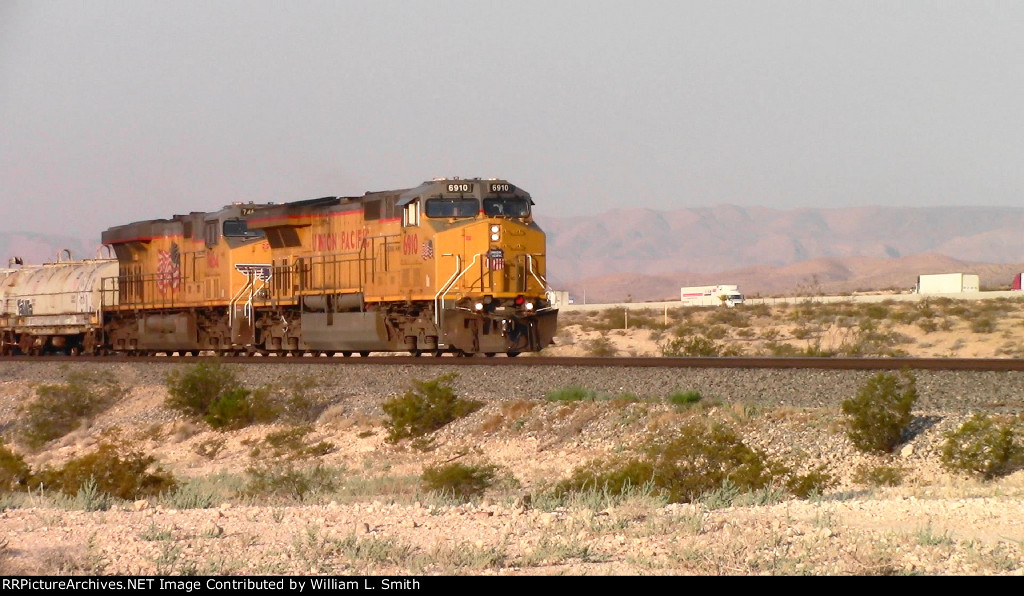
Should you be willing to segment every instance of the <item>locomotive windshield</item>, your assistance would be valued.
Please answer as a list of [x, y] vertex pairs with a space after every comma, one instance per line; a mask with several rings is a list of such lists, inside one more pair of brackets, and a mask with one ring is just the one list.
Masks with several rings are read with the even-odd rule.
[[525, 217], [529, 215], [530, 211], [529, 201], [525, 198], [519, 197], [507, 197], [505, 198], [484, 198], [483, 203], [484, 212], [488, 216]]
[[439, 198], [441, 199], [430, 199], [426, 201], [426, 213], [427, 217], [436, 218], [447, 218], [474, 217], [478, 215], [479, 211], [479, 203], [477, 199], [473, 198], [449, 199]]
[[246, 221], [242, 220], [226, 220], [223, 224], [223, 236], [228, 237], [255, 238], [265, 236], [263, 230], [249, 230]]

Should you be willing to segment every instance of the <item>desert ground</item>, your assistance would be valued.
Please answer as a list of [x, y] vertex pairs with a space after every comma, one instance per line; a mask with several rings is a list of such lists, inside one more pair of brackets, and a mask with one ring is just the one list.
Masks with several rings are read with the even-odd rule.
[[[110, 442], [154, 459], [149, 468], [172, 474], [177, 484], [157, 494], [112, 500], [83, 489], [68, 495], [53, 487], [16, 488], [2, 495], [0, 563], [5, 574], [222, 575], [733, 575], [1024, 574], [1024, 471], [987, 480], [947, 470], [940, 461], [941, 445], [968, 412], [915, 411], [915, 430], [893, 454], [865, 454], [846, 437], [838, 404], [821, 407], [775, 406], [757, 399], [719, 403], [709, 398], [685, 408], [651, 395], [630, 395], [629, 378], [622, 379], [622, 395], [568, 402], [517, 389], [516, 382], [475, 395], [471, 388], [460, 393], [485, 402], [480, 409], [430, 434], [427, 441], [389, 441], [381, 403], [408, 390], [415, 371], [346, 381], [344, 386], [278, 367], [253, 373], [245, 385], [301, 386], [319, 407], [314, 418], [256, 424], [235, 430], [215, 430], [201, 420], [169, 408], [166, 375], [142, 364], [105, 365], [126, 391], [115, 403], [64, 435], [32, 449], [18, 440], [26, 404], [37, 398], [39, 387], [67, 382], [75, 367], [35, 364], [7, 369], [0, 381], [0, 419], [5, 443], [34, 470], [55, 469]], [[1024, 343], [1024, 303], [1007, 300], [998, 306], [939, 302], [921, 306], [754, 309], [700, 309], [658, 321], [658, 313], [634, 316], [626, 329], [612, 312], [566, 316], [550, 355], [653, 355], [690, 348], [698, 335], [720, 353], [810, 353], [1017, 358]], [[777, 487], [743, 493], [722, 487], [689, 502], [673, 503], [640, 487], [622, 496], [599, 490], [555, 497], [551, 489], [587, 462], [628, 452], [652, 437], [667, 437], [693, 419], [725, 424], [750, 446], [796, 470], [824, 470], [831, 481], [799, 498]], [[489, 489], [467, 501], [424, 489], [423, 471], [453, 462], [489, 466], [496, 473]], [[465, 372], [459, 387], [472, 387], [472, 372]]]

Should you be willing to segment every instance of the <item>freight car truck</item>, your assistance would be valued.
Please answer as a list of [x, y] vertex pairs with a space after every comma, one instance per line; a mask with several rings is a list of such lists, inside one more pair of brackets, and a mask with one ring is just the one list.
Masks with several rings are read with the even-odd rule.
[[733, 307], [743, 303], [744, 299], [742, 294], [738, 290], [737, 285], [715, 285], [709, 286], [681, 287], [681, 302], [687, 306], [722, 306]]
[[979, 276], [974, 274], [955, 273], [939, 274], [919, 275], [915, 291], [920, 294], [948, 294], [974, 292], [979, 292]]

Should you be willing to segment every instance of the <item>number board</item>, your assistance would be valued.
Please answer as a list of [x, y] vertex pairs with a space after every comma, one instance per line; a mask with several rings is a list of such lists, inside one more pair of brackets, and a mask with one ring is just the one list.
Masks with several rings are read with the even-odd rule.
[[469, 183], [447, 183], [447, 192], [452, 193], [468, 193], [473, 192], [473, 184]]
[[494, 193], [502, 193], [513, 192], [515, 188], [514, 186], [508, 183], [489, 183], [489, 192]]
[[255, 208], [251, 207], [242, 207], [240, 210], [242, 216], [245, 216], [253, 214], [255, 212]]

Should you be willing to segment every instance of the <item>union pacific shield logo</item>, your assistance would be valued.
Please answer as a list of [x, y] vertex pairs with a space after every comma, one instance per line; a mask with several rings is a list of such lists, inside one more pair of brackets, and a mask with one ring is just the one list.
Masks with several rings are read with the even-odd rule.
[[251, 277], [255, 280], [266, 281], [270, 279], [272, 275], [272, 267], [268, 264], [235, 264], [235, 269], [247, 277]]

